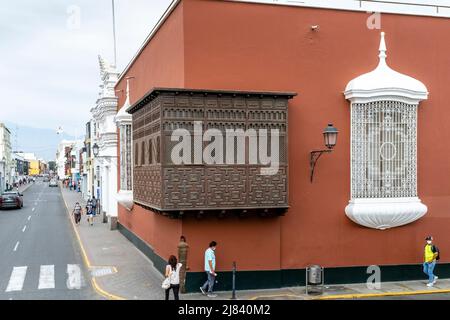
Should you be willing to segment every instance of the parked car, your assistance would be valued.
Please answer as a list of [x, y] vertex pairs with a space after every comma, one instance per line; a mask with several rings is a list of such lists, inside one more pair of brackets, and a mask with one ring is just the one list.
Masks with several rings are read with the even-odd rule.
[[0, 209], [4, 209], [11, 208], [21, 209], [23, 206], [23, 194], [17, 191], [9, 191], [11, 192], [6, 192], [1, 195], [0, 198]]
[[49, 187], [58, 187], [58, 184], [56, 179], [51, 179], [49, 183]]

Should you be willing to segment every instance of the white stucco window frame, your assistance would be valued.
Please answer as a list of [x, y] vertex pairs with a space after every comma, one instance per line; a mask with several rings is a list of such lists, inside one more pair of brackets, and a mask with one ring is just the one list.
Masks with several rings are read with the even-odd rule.
[[[130, 144], [130, 153], [131, 151], [129, 167], [131, 167], [130, 171], [131, 179], [131, 184], [129, 187], [129, 189], [123, 188], [123, 184], [122, 173], [123, 167], [121, 162], [119, 168], [120, 172], [120, 189], [116, 195], [116, 198], [119, 204], [124, 207], [130, 212], [132, 211], [134, 204], [133, 189], [133, 181], [132, 183], [133, 175], [133, 143], [131, 135], [129, 138]], [[125, 111], [131, 106], [130, 102], [129, 79], [127, 79], [127, 97], [124, 106], [120, 109], [115, 118], [117, 128], [118, 128], [120, 133], [119, 136], [128, 139], [126, 135], [122, 135], [123, 129], [125, 132], [128, 125], [130, 127], [129, 134], [132, 135], [132, 115]], [[119, 153], [122, 154], [124, 145], [122, 139], [120, 139], [120, 148]]]
[[[381, 230], [402, 226], [416, 221], [426, 214], [427, 208], [418, 197], [417, 186], [417, 113], [420, 102], [428, 98], [428, 91], [425, 85], [416, 79], [392, 70], [386, 63], [386, 45], [383, 32], [381, 35], [379, 64], [375, 70], [358, 77], [349, 82], [344, 93], [345, 97], [350, 101], [351, 115], [351, 198], [345, 210], [347, 217], [356, 223], [365, 227]], [[377, 167], [383, 160], [372, 160], [383, 157], [381, 147], [375, 151], [375, 156], [368, 155], [377, 146], [383, 146], [386, 134], [378, 140], [378, 144], [371, 142], [375, 135], [381, 136], [383, 131], [380, 120], [373, 120], [373, 114], [369, 120], [363, 118], [369, 114], [370, 108], [375, 108], [375, 113], [381, 110], [376, 119], [383, 118], [383, 127], [385, 121], [390, 122], [395, 104], [397, 115], [397, 126], [410, 126], [416, 131], [411, 133], [409, 128], [409, 139], [400, 159], [395, 161], [403, 166], [409, 166], [401, 178], [401, 185], [393, 186], [386, 182], [386, 173], [390, 176], [390, 171], [382, 167]], [[398, 136], [389, 140], [395, 153], [400, 141]], [[377, 171], [373, 174], [375, 183], [370, 183], [371, 171], [374, 167]], [[372, 138], [368, 138], [368, 131], [372, 124], [373, 134]], [[400, 137], [404, 136], [402, 131], [398, 130]], [[358, 114], [353, 113], [358, 106]], [[374, 129], [378, 124], [379, 132]], [[398, 172], [398, 167], [391, 167]], [[358, 124], [358, 119], [364, 123]], [[409, 117], [406, 121], [403, 117]], [[402, 146], [405, 141], [401, 140]], [[380, 155], [376, 154], [379, 149]]]

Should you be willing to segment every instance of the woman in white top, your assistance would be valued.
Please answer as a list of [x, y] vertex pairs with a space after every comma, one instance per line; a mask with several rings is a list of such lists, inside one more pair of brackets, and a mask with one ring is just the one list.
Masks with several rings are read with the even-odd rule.
[[182, 264], [178, 262], [176, 257], [172, 255], [170, 257], [168, 261], [168, 265], [166, 266], [166, 270], [165, 277], [170, 279], [170, 287], [166, 290], [165, 295], [166, 293], [166, 300], [170, 300], [169, 299], [170, 290], [173, 289], [174, 296], [175, 300], [179, 300], [180, 278], [179, 276], [182, 265]]

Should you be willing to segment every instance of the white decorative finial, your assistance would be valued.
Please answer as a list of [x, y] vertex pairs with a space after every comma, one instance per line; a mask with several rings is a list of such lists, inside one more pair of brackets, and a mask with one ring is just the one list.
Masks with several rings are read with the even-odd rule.
[[379, 51], [381, 52], [379, 53], [380, 63], [385, 63], [387, 55], [386, 54], [387, 51], [385, 39], [385, 32], [381, 32], [381, 37]]

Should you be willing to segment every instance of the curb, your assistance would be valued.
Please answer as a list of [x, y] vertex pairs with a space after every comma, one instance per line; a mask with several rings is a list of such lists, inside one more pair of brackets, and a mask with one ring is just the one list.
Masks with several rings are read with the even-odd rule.
[[[89, 270], [93, 268], [88, 257], [86, 253], [86, 251], [82, 242], [78, 231], [71, 217], [69, 208], [62, 192], [61, 185], [60, 188], [61, 195], [63, 199], [69, 219], [76, 236], [82, 254], [83, 260], [86, 266]], [[100, 287], [97, 283], [95, 277], [91, 277], [91, 282], [92, 286], [97, 293], [102, 296], [110, 300], [128, 300], [124, 298], [113, 294], [108, 292]], [[114, 266], [114, 269], [117, 273], [117, 270]]]
[[260, 299], [265, 299], [285, 297], [300, 298], [304, 300], [328, 300], [351, 299], [357, 299], [368, 298], [381, 297], [404, 296], [418, 295], [450, 293], [450, 289], [440, 289], [438, 290], [426, 290], [408, 291], [386, 292], [384, 293], [350, 294], [330, 295], [317, 298], [309, 298], [304, 296], [291, 294], [285, 294], [262, 296], [258, 296], [250, 298], [249, 300], [252, 301]]
[[364, 294], [350, 294], [336, 295], [332, 295], [314, 299], [312, 300], [325, 300], [348, 299], [354, 299], [369, 298], [378, 297], [401, 296], [422, 295], [431, 294], [435, 294], [450, 293], [450, 289], [444, 289], [440, 290], [431, 290], [425, 291], [427, 290], [410, 291], [388, 292], [384, 293]]
[[302, 296], [291, 294], [278, 294], [280, 295], [276, 295], [258, 296], [247, 299], [250, 301], [254, 301], [260, 299], [281, 298], [284, 297], [300, 298], [304, 298], [301, 300], [311, 300], [313, 299], [308, 299]]
[[22, 193], [23, 193], [29, 189], [32, 185], [33, 184], [29, 184], [22, 190], [19, 191]]

